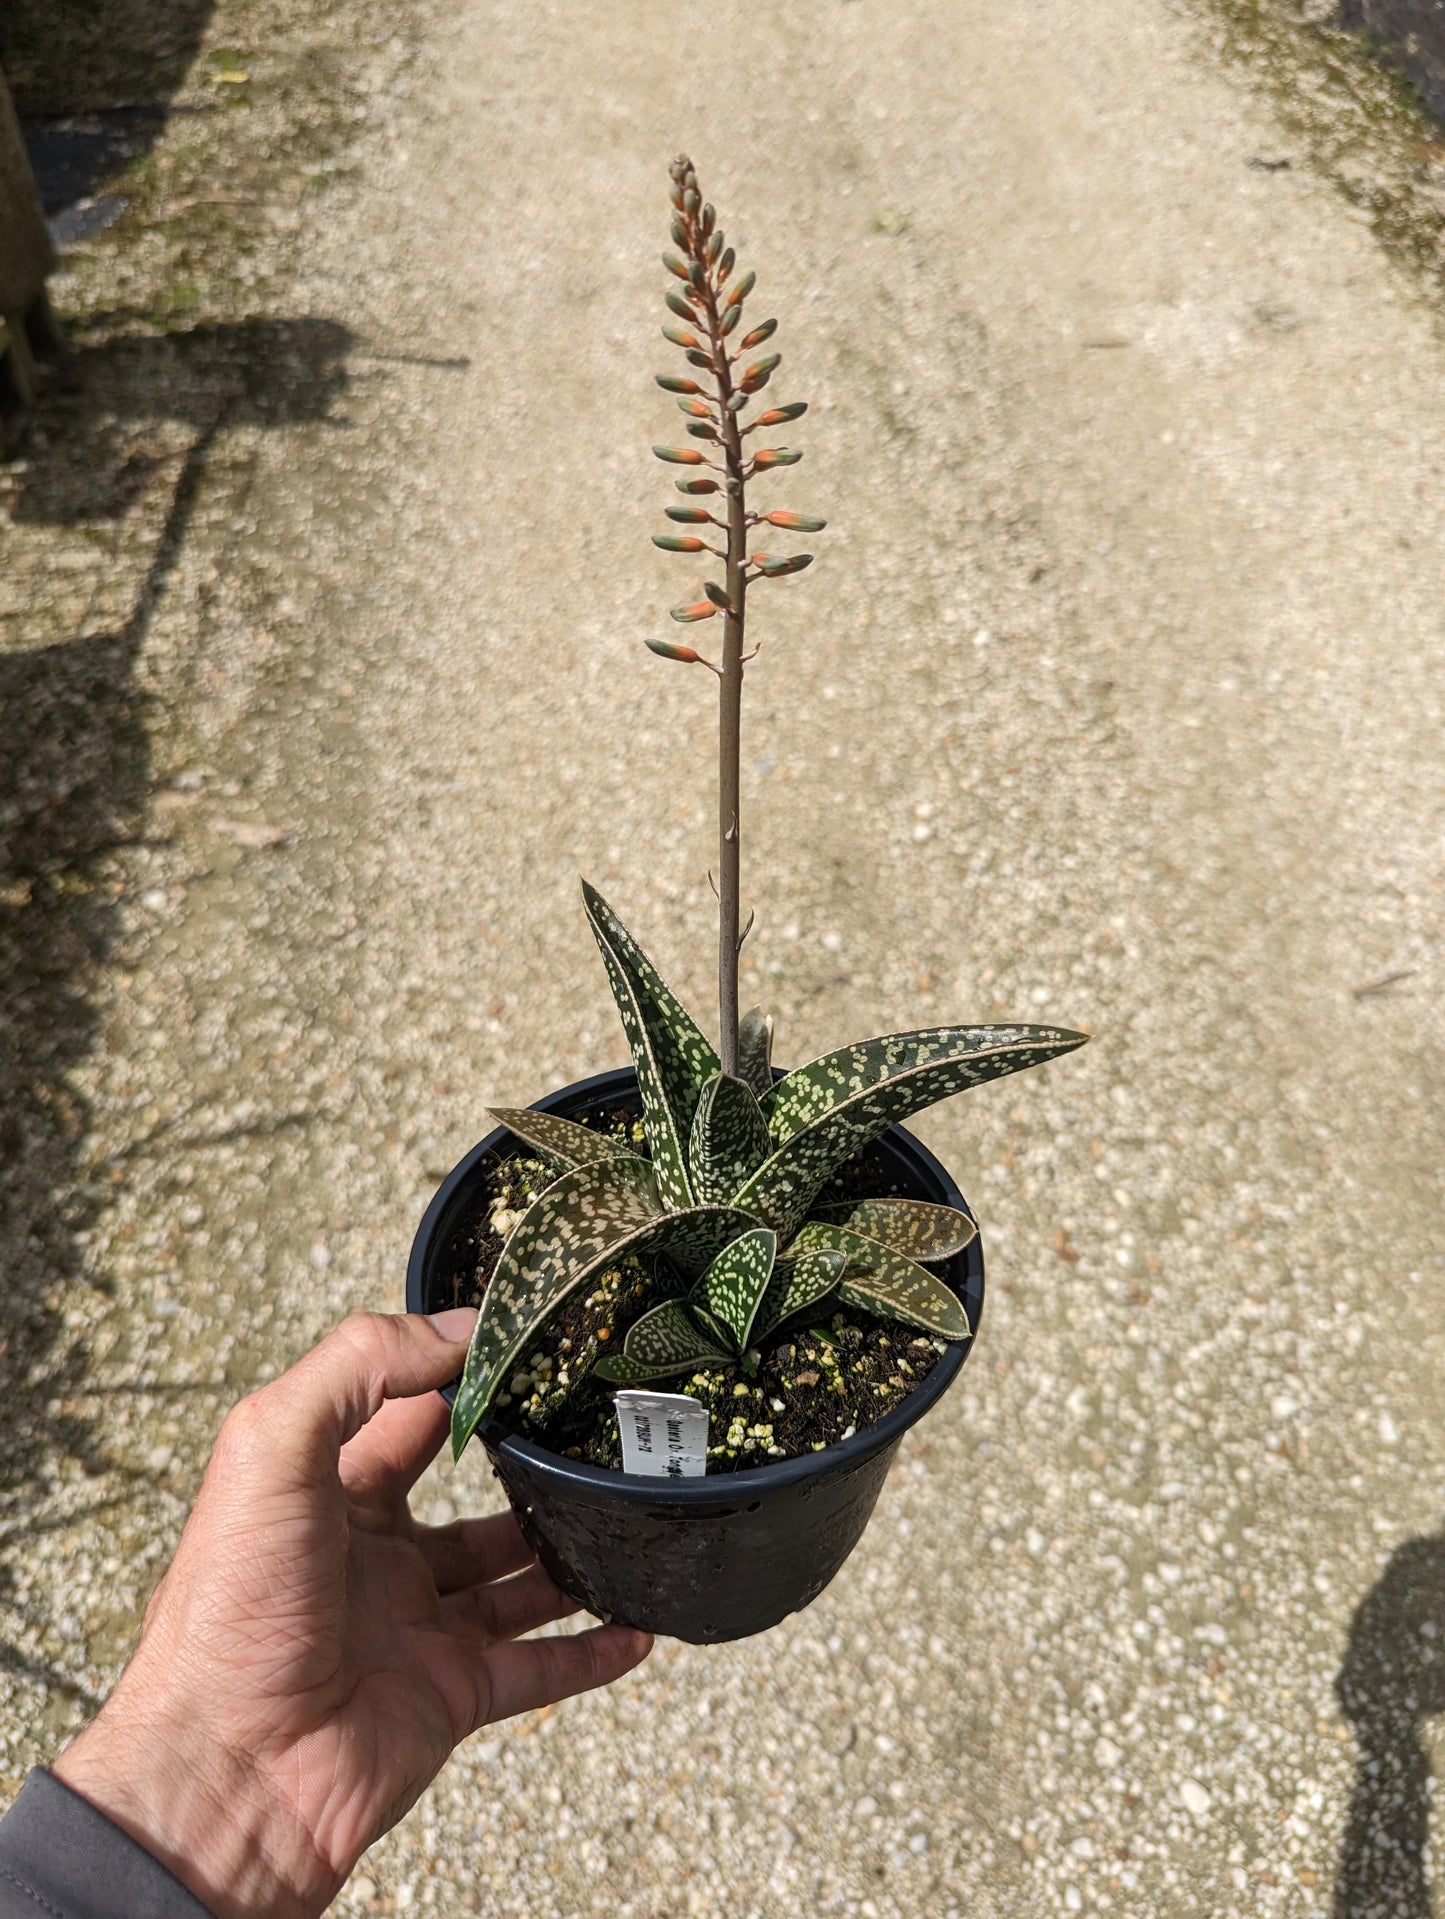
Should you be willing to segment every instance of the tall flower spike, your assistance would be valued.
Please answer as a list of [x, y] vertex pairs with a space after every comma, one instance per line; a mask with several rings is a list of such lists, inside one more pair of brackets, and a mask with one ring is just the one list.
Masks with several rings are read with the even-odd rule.
[[[769, 409], [750, 423], [744, 418], [751, 399], [765, 388], [781, 360], [777, 351], [755, 354], [778, 330], [774, 318], [746, 329], [743, 310], [757, 283], [754, 270], [740, 270], [711, 204], [704, 204], [692, 160], [681, 155], [671, 163], [671, 246], [661, 257], [669, 278], [664, 302], [684, 326], [664, 325], [664, 337], [680, 348], [697, 376], [657, 375], [658, 386], [675, 397], [690, 421], [688, 434], [711, 448], [711, 457], [688, 448], [654, 447], [657, 458], [674, 465], [714, 467], [721, 477], [676, 480], [684, 495], [721, 494], [715, 510], [668, 508], [668, 518], [688, 524], [711, 523], [726, 532], [726, 580], [704, 584], [701, 598], [670, 610], [673, 620], [687, 624], [722, 615], [724, 624], [720, 682], [718, 859], [720, 1056], [724, 1075], [738, 1077], [738, 956], [742, 938], [740, 907], [740, 760], [741, 698], [745, 660], [755, 655], [744, 646], [748, 588], [761, 580], [799, 573], [811, 563], [811, 555], [748, 554], [748, 531], [764, 517], [747, 511], [746, 490], [751, 476], [799, 461], [801, 453], [765, 447], [745, 459], [743, 438], [757, 426], [772, 427], [799, 419], [807, 408], [801, 401]], [[719, 547], [701, 539], [661, 535], [654, 543], [669, 553], [719, 552]], [[820, 520], [780, 514], [766, 516], [772, 525], [810, 533], [822, 527]], [[678, 660], [691, 650], [650, 643], [653, 651]], [[741, 328], [741, 341], [734, 351], [731, 337]]]

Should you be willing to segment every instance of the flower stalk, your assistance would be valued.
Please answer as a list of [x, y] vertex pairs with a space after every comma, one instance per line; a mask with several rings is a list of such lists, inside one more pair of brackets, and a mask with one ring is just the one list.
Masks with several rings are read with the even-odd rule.
[[678, 489], [689, 495], [722, 495], [723, 518], [710, 508], [667, 508], [668, 518], [690, 525], [709, 525], [726, 535], [722, 548], [700, 537], [654, 536], [654, 543], [667, 552], [710, 552], [724, 562], [724, 580], [705, 584], [704, 598], [673, 609], [672, 618], [686, 625], [723, 615], [721, 662], [668, 642], [648, 641], [653, 651], [670, 660], [706, 665], [718, 678], [718, 961], [719, 1057], [724, 1075], [739, 1074], [739, 958], [749, 927], [741, 920], [741, 707], [745, 665], [754, 655], [745, 650], [748, 588], [754, 580], [799, 572], [811, 562], [811, 554], [783, 556], [748, 552], [749, 530], [760, 521], [795, 530], [820, 531], [825, 522], [790, 513], [749, 514], [746, 487], [753, 474], [796, 463], [802, 455], [784, 448], [760, 448], [746, 459], [743, 440], [757, 429], [796, 420], [808, 409], [803, 401], [767, 409], [745, 425], [742, 416], [751, 399], [766, 387], [781, 358], [775, 351], [741, 363], [776, 332], [777, 322], [770, 319], [746, 334], [734, 352], [728, 346], [757, 278], [751, 271], [732, 281], [735, 256], [717, 225], [714, 209], [702, 201], [693, 164], [682, 155], [671, 166], [674, 251], [663, 253], [663, 264], [680, 285], [667, 290], [666, 305], [687, 327], [664, 326], [663, 333], [712, 384], [687, 376], [657, 375], [657, 385], [674, 396], [689, 422], [687, 433], [712, 449], [654, 447], [655, 456], [669, 464], [711, 468], [722, 477], [678, 480]]

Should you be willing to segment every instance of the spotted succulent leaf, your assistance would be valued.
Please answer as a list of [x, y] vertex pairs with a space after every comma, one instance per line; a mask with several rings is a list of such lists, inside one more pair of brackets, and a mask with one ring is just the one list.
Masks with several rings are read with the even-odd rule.
[[773, 1034], [773, 1018], [754, 1007], [744, 1014], [739, 1024], [739, 1074], [760, 1100], [771, 1091], [773, 1084], [771, 1061]]
[[663, 1254], [676, 1272], [660, 1267], [657, 1289], [676, 1283], [689, 1285], [729, 1242], [759, 1223], [731, 1207], [709, 1207], [663, 1212], [648, 1161], [623, 1159], [599, 1166], [582, 1167], [564, 1175], [535, 1200], [506, 1243], [485, 1296], [452, 1416], [452, 1448], [457, 1456], [520, 1355], [559, 1308], [599, 1271], [629, 1255]]
[[754, 1340], [763, 1338], [794, 1316], [819, 1304], [833, 1292], [842, 1276], [847, 1262], [846, 1254], [836, 1249], [820, 1248], [777, 1260], [769, 1287], [758, 1313], [753, 1332]]
[[832, 1171], [862, 1145], [930, 1104], [976, 1085], [1039, 1064], [1085, 1043], [1086, 1035], [1064, 1029], [1029, 1026], [939, 1027], [879, 1038], [838, 1050], [788, 1074], [761, 1102], [776, 1149], [734, 1196], [735, 1203], [773, 1225], [787, 1239], [802, 1223], [816, 1195]]
[[570, 1169], [585, 1164], [601, 1164], [617, 1158], [637, 1157], [626, 1142], [553, 1114], [527, 1109], [494, 1109], [490, 1114], [520, 1139]]
[[669, 1214], [659, 1222], [649, 1244], [651, 1250], [663, 1252], [681, 1275], [684, 1288], [701, 1276], [727, 1245], [739, 1236], [757, 1228], [761, 1223], [757, 1218], [730, 1206], [700, 1206]]
[[572, 1168], [534, 1200], [507, 1239], [486, 1290], [453, 1409], [451, 1430], [454, 1455], [459, 1455], [521, 1350], [563, 1301], [606, 1262], [641, 1247], [666, 1219], [651, 1165], [641, 1159], [621, 1158]]
[[811, 1217], [836, 1224], [910, 1258], [926, 1262], [946, 1259], [962, 1251], [976, 1235], [977, 1227], [967, 1213], [950, 1207], [902, 1198], [882, 1197], [833, 1206], [816, 1206]]
[[951, 1340], [969, 1337], [969, 1324], [955, 1293], [925, 1267], [877, 1242], [825, 1221], [809, 1220], [792, 1243], [800, 1252], [830, 1250], [846, 1255], [846, 1268], [837, 1286], [840, 1301], [885, 1317], [894, 1318]]
[[720, 1066], [714, 1049], [598, 892], [584, 881], [583, 891], [588, 917], [600, 949], [634, 1061], [658, 1189], [668, 1208], [686, 1208], [695, 1198], [688, 1178], [687, 1147], [701, 1091]]
[[753, 1323], [772, 1274], [777, 1253], [777, 1237], [770, 1229], [760, 1228], [746, 1232], [729, 1243], [712, 1262], [694, 1287], [693, 1299], [726, 1327], [734, 1350], [740, 1353], [747, 1347]]
[[704, 1085], [694, 1114], [689, 1147], [689, 1168], [694, 1197], [703, 1204], [727, 1204], [748, 1177], [766, 1160], [772, 1148], [768, 1129], [753, 1088], [742, 1079], [718, 1073]]
[[716, 1340], [703, 1330], [683, 1300], [671, 1297], [644, 1313], [628, 1332], [622, 1350], [624, 1360], [650, 1368], [693, 1366], [727, 1360], [730, 1356], [727, 1344]]
[[732, 1338], [729, 1328], [694, 1295], [687, 1302], [699, 1326], [724, 1352], [732, 1354]]
[[630, 1359], [623, 1353], [609, 1355], [594, 1366], [591, 1377], [624, 1388], [636, 1388], [675, 1378], [677, 1374], [717, 1363], [716, 1355], [703, 1354], [697, 1357], [652, 1365]]

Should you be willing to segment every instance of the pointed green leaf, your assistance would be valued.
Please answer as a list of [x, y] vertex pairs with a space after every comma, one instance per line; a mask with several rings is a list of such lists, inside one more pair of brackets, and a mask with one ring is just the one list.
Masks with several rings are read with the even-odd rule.
[[689, 1147], [689, 1172], [695, 1198], [701, 1203], [727, 1205], [747, 1178], [760, 1167], [772, 1149], [768, 1129], [753, 1089], [744, 1080], [718, 1073], [704, 1085], [694, 1114]]
[[691, 1206], [693, 1195], [687, 1172], [687, 1145], [702, 1087], [720, 1068], [717, 1055], [699, 1028], [678, 1002], [599, 893], [584, 881], [583, 893], [590, 924], [598, 942], [635, 1064], [659, 1192], [668, 1208]]
[[726, 1352], [731, 1354], [732, 1346], [731, 1333], [725, 1324], [694, 1297], [688, 1301], [690, 1309], [703, 1331]]
[[591, 1372], [593, 1378], [625, 1388], [646, 1386], [658, 1381], [674, 1378], [678, 1373], [717, 1363], [716, 1357], [709, 1359], [682, 1359], [653, 1366], [629, 1359], [624, 1353], [616, 1353], [598, 1361]]
[[548, 1187], [530, 1206], [507, 1239], [484, 1296], [452, 1414], [453, 1455], [459, 1455], [518, 1354], [557, 1307], [601, 1265], [643, 1245], [659, 1224], [662, 1207], [650, 1164], [640, 1159], [623, 1158], [574, 1168]]
[[735, 1203], [770, 1223], [785, 1237], [798, 1228], [828, 1175], [860, 1146], [930, 1104], [984, 1082], [1039, 1064], [1082, 1045], [1088, 1036], [1059, 1028], [1026, 1026], [940, 1027], [878, 1038], [825, 1056], [788, 1074], [761, 1102], [776, 1149], [734, 1197]]
[[795, 1257], [780, 1258], [776, 1263], [773, 1277], [758, 1313], [753, 1332], [754, 1340], [762, 1339], [793, 1316], [817, 1305], [833, 1291], [841, 1278], [847, 1263], [846, 1254], [836, 1249], [821, 1248]]
[[[665, 1254], [688, 1285], [727, 1244], [759, 1223], [731, 1207], [707, 1207], [663, 1214], [648, 1162], [625, 1159], [568, 1172], [536, 1200], [508, 1239], [486, 1293], [451, 1419], [454, 1456], [459, 1454], [522, 1351], [564, 1301], [603, 1268], [628, 1255]], [[663, 1268], [659, 1284], [671, 1283]]]
[[965, 1249], [978, 1231], [972, 1218], [955, 1208], [908, 1199], [887, 1197], [813, 1208], [812, 1217], [839, 1225], [913, 1259], [927, 1262], [948, 1258]]
[[738, 1353], [746, 1348], [757, 1311], [767, 1289], [776, 1258], [777, 1236], [767, 1228], [757, 1228], [735, 1239], [721, 1251], [695, 1285], [693, 1298], [726, 1326]]
[[739, 1024], [738, 1046], [739, 1056], [739, 1076], [748, 1084], [759, 1099], [771, 1092], [773, 1084], [771, 1061], [774, 1020], [756, 1007], [744, 1014]]
[[703, 1273], [730, 1242], [762, 1224], [757, 1218], [730, 1206], [701, 1206], [668, 1215], [659, 1222], [650, 1242], [650, 1250], [663, 1252], [681, 1277], [685, 1288]]
[[599, 1164], [621, 1157], [637, 1157], [623, 1141], [555, 1115], [530, 1109], [489, 1109], [492, 1116], [520, 1139], [570, 1168], [585, 1164]]
[[809, 1220], [792, 1244], [801, 1251], [835, 1250], [847, 1255], [847, 1267], [837, 1287], [840, 1301], [886, 1317], [895, 1318], [951, 1340], [969, 1337], [970, 1330], [966, 1316], [954, 1292], [922, 1266], [874, 1241], [827, 1222]]
[[701, 1329], [682, 1299], [667, 1299], [642, 1315], [629, 1330], [622, 1350], [624, 1359], [648, 1367], [698, 1365], [726, 1361], [730, 1356], [727, 1346], [714, 1340]]

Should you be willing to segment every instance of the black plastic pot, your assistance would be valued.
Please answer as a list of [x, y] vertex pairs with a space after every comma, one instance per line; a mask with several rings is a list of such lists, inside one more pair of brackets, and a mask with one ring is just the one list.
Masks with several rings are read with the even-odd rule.
[[[923, 1384], [876, 1424], [824, 1451], [726, 1475], [674, 1481], [631, 1476], [560, 1457], [486, 1419], [478, 1431], [530, 1542], [556, 1583], [596, 1615], [696, 1643], [722, 1642], [765, 1630], [811, 1602], [832, 1579], [862, 1535], [903, 1433], [929, 1410], [957, 1376], [972, 1342], [951, 1342]], [[426, 1210], [413, 1246], [407, 1276], [407, 1310], [427, 1313], [454, 1303], [456, 1278], [466, 1271], [468, 1235], [478, 1219], [488, 1164], [518, 1147], [514, 1135], [500, 1128], [477, 1145], [449, 1174]], [[968, 1209], [959, 1189], [931, 1153], [899, 1126], [869, 1147], [869, 1189]], [[535, 1102], [538, 1109], [575, 1118], [637, 1100], [635, 1075], [622, 1069], [576, 1083]], [[942, 1270], [960, 1296], [976, 1334], [983, 1302], [984, 1264], [977, 1237]]]

